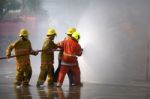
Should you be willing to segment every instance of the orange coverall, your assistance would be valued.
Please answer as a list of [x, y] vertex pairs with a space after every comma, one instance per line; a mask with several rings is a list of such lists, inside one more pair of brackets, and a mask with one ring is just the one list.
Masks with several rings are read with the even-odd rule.
[[57, 83], [58, 84], [62, 85], [65, 76], [68, 71], [71, 71], [73, 75], [73, 80], [75, 85], [80, 85], [80, 70], [78, 64], [77, 56], [81, 56], [82, 52], [82, 49], [78, 42], [77, 40], [76, 42], [76, 40], [72, 38], [67, 38], [69, 39], [66, 39], [58, 44], [60, 46], [64, 49], [63, 56], [62, 54], [62, 59], [60, 60], [62, 60], [60, 68], [60, 70]]

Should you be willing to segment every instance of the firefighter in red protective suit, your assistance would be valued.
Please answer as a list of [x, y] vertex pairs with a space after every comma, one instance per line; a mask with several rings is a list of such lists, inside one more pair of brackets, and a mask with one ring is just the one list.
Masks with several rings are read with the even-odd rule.
[[83, 50], [78, 42], [78, 41], [80, 38], [80, 36], [78, 32], [74, 32], [72, 35], [72, 39], [66, 39], [63, 41], [59, 43], [59, 47], [60, 46], [62, 47], [64, 51], [63, 52], [60, 70], [57, 82], [57, 86], [56, 84], [57, 87], [61, 87], [63, 83], [64, 79], [65, 76], [68, 71], [71, 71], [72, 73], [73, 78], [73, 82], [76, 86], [80, 86], [81, 85], [80, 78], [80, 70], [78, 64], [77, 56], [81, 56]]
[[[59, 52], [58, 59], [58, 67], [55, 72], [54, 75], [54, 82], [57, 82], [58, 76], [60, 69], [61, 64], [61, 60], [63, 53], [63, 49], [62, 47], [62, 51]], [[68, 29], [66, 34], [68, 35], [64, 38], [64, 40], [71, 39], [72, 39], [72, 35], [75, 31], [76, 33], [76, 28], [71, 27], [71, 28]], [[69, 85], [71, 86], [73, 84], [73, 80], [72, 73], [73, 72], [69, 71], [67, 73], [69, 80]], [[58, 43], [58, 45], [59, 45], [59, 44]]]
[[31, 78], [32, 74], [32, 70], [30, 60], [30, 54], [35, 55], [36, 55], [39, 53], [33, 50], [32, 49], [31, 43], [29, 39], [28, 38], [28, 34], [29, 34], [27, 30], [25, 29], [21, 29], [19, 33], [19, 35], [20, 39], [15, 42], [11, 43], [8, 47], [6, 51], [6, 56], [9, 58], [11, 55], [12, 50], [14, 49], [15, 51], [15, 55], [17, 55], [16, 60], [16, 78], [15, 85], [20, 85], [22, 84], [26, 86], [27, 85], [29, 85], [29, 82]]

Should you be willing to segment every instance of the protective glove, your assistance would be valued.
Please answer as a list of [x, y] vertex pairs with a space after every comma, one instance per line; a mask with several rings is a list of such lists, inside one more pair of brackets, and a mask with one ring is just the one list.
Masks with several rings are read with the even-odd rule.
[[11, 55], [10, 53], [5, 55], [7, 56], [8, 59]]
[[34, 55], [37, 56], [39, 52], [36, 52], [35, 50]]
[[37, 56], [39, 52], [35, 51], [31, 51], [31, 54], [36, 56], [36, 54]]

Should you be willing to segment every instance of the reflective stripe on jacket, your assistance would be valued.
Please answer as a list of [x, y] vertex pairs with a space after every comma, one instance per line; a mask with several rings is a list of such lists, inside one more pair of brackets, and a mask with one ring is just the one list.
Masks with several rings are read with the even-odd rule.
[[[28, 40], [23, 40], [22, 38], [13, 43], [9, 45], [6, 51], [6, 55], [10, 54], [13, 49], [15, 50], [15, 55], [19, 55], [26, 54], [27, 52], [27, 54], [31, 52], [32, 51], [31, 42]], [[30, 58], [29, 57], [31, 56], [27, 55], [23, 55], [25, 56], [17, 56], [16, 59], [16, 63], [17, 67], [23, 66], [26, 65], [30, 65]]]
[[56, 44], [53, 42], [54, 41], [48, 38], [45, 39], [47, 40], [45, 40], [42, 48], [43, 52], [41, 54], [41, 65], [43, 66], [51, 64], [53, 64], [54, 58], [54, 51], [51, 51], [57, 48]]
[[62, 59], [62, 61], [69, 63], [77, 63], [77, 56], [80, 56], [82, 52], [81, 46], [79, 45], [77, 41], [71, 38], [66, 38], [68, 39], [65, 39], [61, 42], [59, 43], [62, 48], [64, 49]]

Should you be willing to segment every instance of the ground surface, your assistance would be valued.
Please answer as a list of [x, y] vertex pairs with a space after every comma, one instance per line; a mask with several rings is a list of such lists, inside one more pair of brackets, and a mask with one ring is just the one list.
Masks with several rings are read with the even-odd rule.
[[70, 87], [66, 84], [63, 85], [62, 88], [53, 87], [49, 87], [46, 85], [39, 88], [36, 87], [36, 81], [38, 76], [37, 75], [33, 75], [30, 83], [31, 86], [27, 87], [17, 87], [13, 85], [13, 83], [15, 76], [15, 71], [14, 67], [7, 67], [8, 65], [1, 64], [0, 75], [0, 99], [150, 99], [150, 84], [148, 83], [143, 82], [139, 83], [140, 82], [134, 82], [130, 84], [126, 85], [122, 85], [106, 84], [99, 84], [83, 83], [83, 87]]
[[30, 83], [32, 85], [28, 87], [17, 87], [13, 85], [13, 80], [15, 76], [15, 73], [13, 72], [6, 72], [3, 70], [7, 70], [5, 66], [4, 68], [0, 70], [0, 99], [150, 99], [150, 86], [148, 85], [144, 85], [144, 83], [139, 85], [138, 84], [128, 85], [120, 85], [102, 84], [92, 84], [84, 83], [84, 86], [82, 87], [70, 87], [67, 85], [63, 85], [62, 88], [52, 87], [47, 87], [47, 85], [38, 88], [35, 86], [36, 82], [36, 75], [31, 77], [33, 78], [32, 79]]

